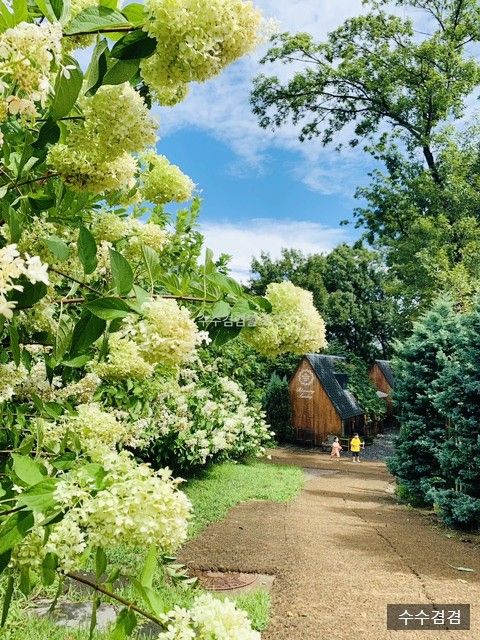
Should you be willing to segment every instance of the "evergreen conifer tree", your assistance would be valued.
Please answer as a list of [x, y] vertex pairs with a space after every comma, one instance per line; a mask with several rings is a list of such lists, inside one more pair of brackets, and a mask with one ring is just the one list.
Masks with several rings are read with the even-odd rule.
[[400, 487], [400, 495], [414, 503], [427, 503], [433, 501], [429, 491], [441, 472], [439, 454], [446, 439], [446, 419], [433, 404], [433, 397], [435, 386], [445, 364], [445, 359], [452, 354], [459, 328], [459, 320], [452, 301], [448, 299], [441, 299], [415, 323], [412, 335], [402, 344], [397, 347], [393, 365], [396, 383], [394, 394], [394, 401], [400, 428], [394, 456], [389, 460], [389, 468], [396, 477]]

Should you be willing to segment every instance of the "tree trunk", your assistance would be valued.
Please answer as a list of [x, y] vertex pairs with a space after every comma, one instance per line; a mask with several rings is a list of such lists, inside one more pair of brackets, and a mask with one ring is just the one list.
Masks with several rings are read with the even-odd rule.
[[436, 184], [441, 185], [442, 183], [441, 179], [439, 175], [438, 170], [435, 159], [429, 146], [425, 145], [423, 148], [423, 153], [427, 163], [429, 169]]

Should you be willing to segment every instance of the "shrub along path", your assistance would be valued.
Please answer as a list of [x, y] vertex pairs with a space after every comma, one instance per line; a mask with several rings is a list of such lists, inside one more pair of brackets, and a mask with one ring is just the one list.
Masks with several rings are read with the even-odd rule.
[[[480, 548], [476, 537], [451, 535], [448, 531], [435, 526], [431, 515], [398, 505], [392, 494], [392, 480], [382, 462], [365, 462], [355, 465], [345, 459], [332, 463], [323, 453], [298, 454], [294, 451], [278, 449], [273, 454], [274, 462], [293, 464], [310, 468], [304, 490], [294, 501], [285, 504], [266, 502], [243, 503], [234, 508], [225, 520], [210, 525], [200, 537], [187, 543], [179, 560], [196, 568], [277, 574], [272, 595], [272, 619], [263, 640], [334, 640], [442, 639], [445, 631], [386, 631], [386, 603], [470, 603], [472, 607], [472, 631], [455, 631], [455, 640], [480, 638]], [[474, 568], [475, 573], [462, 572], [453, 567]]]

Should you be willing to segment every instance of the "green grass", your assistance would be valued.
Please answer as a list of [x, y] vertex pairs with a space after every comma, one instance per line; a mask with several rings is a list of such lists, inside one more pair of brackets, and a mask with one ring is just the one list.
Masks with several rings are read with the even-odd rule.
[[[191, 538], [197, 536], [208, 524], [225, 518], [232, 507], [241, 502], [252, 500], [261, 500], [285, 502], [294, 498], [302, 488], [304, 480], [303, 471], [295, 467], [279, 466], [256, 461], [248, 464], [225, 463], [212, 467], [204, 472], [201, 477], [189, 481], [181, 486], [193, 503], [194, 516], [189, 533]], [[0, 631], [0, 639], [5, 640], [85, 640], [89, 637], [87, 631], [74, 631], [56, 626], [49, 620], [32, 618], [25, 609], [27, 602], [22, 598], [14, 601], [6, 628]], [[265, 590], [261, 589], [236, 596], [227, 596], [236, 600], [238, 606], [247, 612], [256, 631], [263, 631], [268, 624], [270, 605], [270, 596]], [[167, 583], [160, 565], [154, 579], [154, 585], [167, 611], [176, 605], [189, 608], [196, 591]], [[123, 573], [138, 575], [144, 562], [145, 549], [124, 547], [109, 551], [109, 565], [120, 565]], [[131, 586], [115, 588], [116, 593], [132, 601], [138, 600]], [[90, 600], [89, 594], [71, 589], [68, 594], [68, 601]], [[109, 640], [109, 633], [97, 633], [94, 640]], [[44, 597], [53, 597], [53, 588], [40, 593]], [[2, 586], [0, 582], [0, 601], [2, 594]]]
[[181, 487], [193, 503], [194, 518], [190, 527], [190, 537], [196, 537], [209, 523], [221, 520], [226, 517], [230, 509], [240, 502], [255, 500], [262, 500], [278, 502], [286, 502], [294, 498], [302, 488], [304, 481], [303, 471], [297, 467], [281, 466], [259, 462], [253, 462], [249, 464], [237, 464], [229, 462], [209, 468], [201, 477], [189, 481]]

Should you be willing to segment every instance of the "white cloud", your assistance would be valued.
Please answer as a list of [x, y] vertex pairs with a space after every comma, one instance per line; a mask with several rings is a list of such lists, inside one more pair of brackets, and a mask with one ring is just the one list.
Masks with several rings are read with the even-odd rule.
[[302, 250], [305, 254], [318, 253], [326, 253], [330, 251], [341, 242], [346, 242], [350, 239], [347, 230], [343, 228], [331, 228], [314, 222], [293, 220], [281, 221], [269, 218], [262, 218], [236, 224], [225, 222], [208, 222], [201, 225], [201, 230], [205, 237], [205, 246], [213, 250], [216, 257], [221, 253], [226, 253], [232, 256], [231, 267], [233, 276], [244, 282], [249, 278], [251, 257], [259, 257], [262, 251], [268, 252], [272, 258], [279, 257], [283, 247]]
[[[293, 174], [309, 188], [325, 193], [346, 192], [349, 187], [344, 175], [351, 174], [353, 167], [361, 168], [359, 155], [348, 150], [340, 155], [331, 148], [324, 149], [318, 140], [302, 143], [298, 142], [298, 128], [288, 125], [274, 132], [261, 130], [251, 111], [249, 100], [253, 77], [264, 69], [258, 62], [263, 52], [258, 51], [233, 65], [217, 78], [204, 84], [192, 86], [190, 95], [184, 102], [172, 109], [161, 109], [161, 132], [164, 136], [186, 127], [197, 127], [229, 145], [235, 155], [229, 170], [240, 173], [247, 168], [259, 171], [267, 164], [269, 150], [277, 148], [297, 152], [299, 158]], [[347, 17], [358, 14], [363, 10], [361, 0], [256, 0], [256, 4], [263, 9], [266, 16], [278, 19], [282, 31], [307, 31], [320, 38], [337, 26]], [[348, 139], [345, 133], [338, 138], [335, 143]]]

